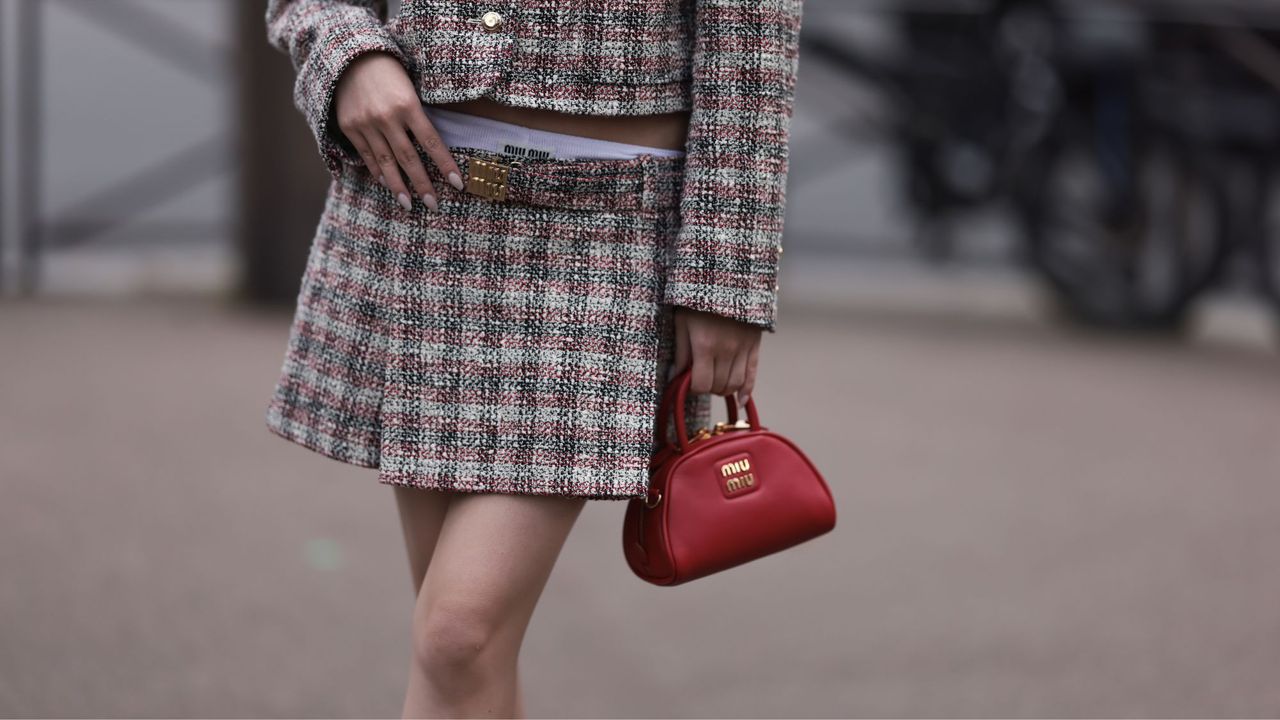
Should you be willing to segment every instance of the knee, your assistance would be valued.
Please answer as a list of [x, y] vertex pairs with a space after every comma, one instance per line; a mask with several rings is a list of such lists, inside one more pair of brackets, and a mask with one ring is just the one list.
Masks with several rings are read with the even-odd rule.
[[495, 641], [498, 619], [495, 612], [479, 605], [440, 600], [429, 610], [414, 619], [414, 653], [417, 663], [429, 677], [445, 687], [457, 688], [468, 680], [478, 680], [486, 676], [491, 666], [500, 661]]

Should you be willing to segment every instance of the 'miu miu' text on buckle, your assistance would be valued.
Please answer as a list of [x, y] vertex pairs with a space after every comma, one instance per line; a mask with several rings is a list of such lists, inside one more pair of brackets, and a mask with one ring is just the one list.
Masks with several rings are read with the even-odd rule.
[[489, 200], [502, 201], [507, 198], [508, 178], [512, 165], [472, 157], [468, 159], [468, 176], [465, 186], [466, 191]]

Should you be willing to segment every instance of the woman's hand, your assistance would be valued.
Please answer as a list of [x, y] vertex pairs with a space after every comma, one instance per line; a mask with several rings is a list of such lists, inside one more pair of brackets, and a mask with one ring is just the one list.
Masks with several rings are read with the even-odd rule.
[[744, 405], [754, 387], [762, 329], [753, 325], [711, 313], [678, 306], [674, 308], [675, 338], [675, 352], [672, 375], [681, 372], [692, 358], [689, 392], [694, 393], [711, 393], [723, 396], [737, 393], [739, 406]]
[[412, 184], [413, 190], [431, 210], [438, 210], [436, 193], [418, 153], [411, 142], [407, 129], [456, 189], [463, 189], [460, 169], [427, 117], [412, 81], [402, 65], [393, 55], [383, 52], [371, 52], [357, 58], [342, 74], [334, 94], [337, 125], [360, 154], [372, 175], [391, 191], [406, 210], [412, 210], [412, 202], [400, 170], [404, 170]]

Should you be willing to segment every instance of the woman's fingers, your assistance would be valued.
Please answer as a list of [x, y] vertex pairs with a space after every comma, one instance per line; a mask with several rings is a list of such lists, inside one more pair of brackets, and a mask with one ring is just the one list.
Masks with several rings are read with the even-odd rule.
[[743, 386], [740, 391], [741, 399], [745, 402], [754, 390], [757, 375], [759, 354], [761, 343], [758, 341], [753, 343], [747, 357]]
[[441, 172], [456, 189], [463, 190], [464, 186], [461, 175], [461, 171], [454, 158], [425, 113], [420, 104], [410, 110], [405, 120], [409, 130]]
[[695, 346], [692, 350], [692, 363], [690, 371], [690, 377], [689, 392], [696, 394], [711, 393], [715, 380], [715, 361], [714, 356], [700, 353]]
[[388, 144], [392, 148], [398, 163], [410, 180], [414, 193], [432, 210], [436, 209], [436, 193], [418, 152], [400, 120], [396, 119], [382, 125], [381, 130]]
[[686, 315], [682, 310], [676, 309], [674, 314], [675, 340], [674, 356], [671, 366], [672, 377], [686, 367], [690, 357], [688, 326]]
[[373, 177], [378, 177], [380, 183], [386, 186], [386, 182], [381, 170], [377, 162], [373, 151], [364, 137], [362, 133], [351, 131], [343, 132], [361, 157], [367, 169]]
[[733, 360], [733, 354], [728, 354], [727, 349], [720, 349], [712, 354], [714, 371], [712, 386], [710, 392], [716, 395], [728, 395], [727, 389]]
[[[407, 211], [412, 209], [411, 194], [418, 196], [429, 209], [438, 211], [438, 196], [420, 154], [412, 141], [417, 141], [454, 187], [463, 189], [460, 168], [418, 104], [399, 115], [402, 120], [387, 121], [364, 133], [363, 138], [380, 180]], [[409, 177], [409, 184], [404, 183], [403, 176]]]
[[688, 365], [690, 373], [689, 393], [702, 394], [712, 392], [716, 382], [716, 358], [714, 342], [715, 338], [704, 312], [690, 310], [682, 310], [688, 343]]
[[412, 207], [412, 201], [399, 169], [398, 161], [395, 153], [382, 134], [375, 129], [364, 134], [364, 139], [369, 146], [374, 157], [377, 170], [375, 174], [382, 176], [388, 189], [406, 211], [410, 211]]
[[735, 394], [739, 396], [739, 404], [741, 401], [741, 392], [745, 379], [745, 374], [750, 352], [750, 347], [742, 347], [735, 354], [732, 359], [728, 373], [728, 379], [726, 387], [727, 392], [724, 394]]
[[[690, 393], [708, 393], [725, 396], [746, 390], [748, 394], [754, 386], [755, 359], [753, 355], [760, 343], [761, 331], [745, 323], [711, 313], [677, 309], [677, 357], [684, 351], [690, 356], [691, 369]], [[681, 340], [687, 336], [687, 350], [682, 350]]]
[[725, 394], [724, 388], [728, 380], [729, 364], [732, 359], [731, 344], [727, 342], [714, 323], [714, 319], [703, 316], [690, 319], [690, 345], [693, 369], [691, 375], [690, 391], [696, 393]]

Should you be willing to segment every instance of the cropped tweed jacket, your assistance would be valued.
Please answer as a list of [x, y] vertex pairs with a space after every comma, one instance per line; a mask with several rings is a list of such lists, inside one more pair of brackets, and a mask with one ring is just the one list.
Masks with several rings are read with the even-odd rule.
[[681, 225], [668, 269], [664, 302], [711, 312], [774, 331], [789, 154], [789, 134], [796, 80], [802, 0], [403, 0], [395, 17], [387, 19], [387, 0], [269, 0], [266, 17], [269, 43], [290, 56], [297, 73], [293, 101], [306, 118], [330, 173], [337, 177], [343, 164], [364, 164], [336, 125], [332, 99], [340, 75], [356, 57], [375, 50], [392, 54], [405, 66], [424, 103], [446, 103], [486, 96], [504, 104], [581, 114], [638, 115], [691, 110], [680, 209]]

